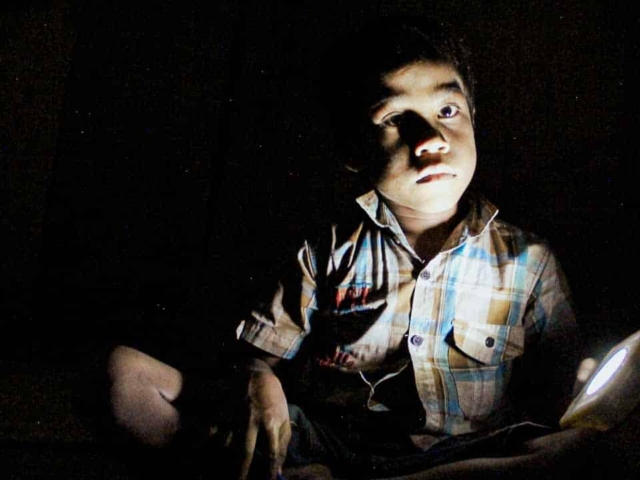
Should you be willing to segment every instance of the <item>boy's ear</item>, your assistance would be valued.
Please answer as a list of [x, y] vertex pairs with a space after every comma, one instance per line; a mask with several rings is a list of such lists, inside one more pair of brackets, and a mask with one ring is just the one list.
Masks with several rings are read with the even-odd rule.
[[344, 167], [351, 172], [356, 173], [361, 173], [365, 169], [366, 165], [365, 161], [359, 156], [351, 155], [348, 160], [344, 163]]
[[343, 143], [344, 149], [347, 155], [346, 159], [343, 163], [344, 167], [348, 170], [355, 173], [361, 173], [366, 170], [370, 170], [375, 169], [380, 160], [379, 156], [380, 152], [377, 143], [376, 134], [371, 128], [370, 124], [361, 123], [353, 136], [349, 137], [343, 137]]

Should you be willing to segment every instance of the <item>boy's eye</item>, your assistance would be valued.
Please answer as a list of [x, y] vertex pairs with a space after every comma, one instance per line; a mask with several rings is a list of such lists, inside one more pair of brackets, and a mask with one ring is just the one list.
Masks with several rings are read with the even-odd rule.
[[380, 123], [381, 126], [386, 127], [399, 127], [403, 121], [404, 119], [404, 115], [400, 113], [396, 113], [386, 116]]
[[459, 108], [453, 105], [448, 105], [444, 107], [439, 111], [439, 117], [442, 118], [451, 118], [455, 116], [460, 112]]

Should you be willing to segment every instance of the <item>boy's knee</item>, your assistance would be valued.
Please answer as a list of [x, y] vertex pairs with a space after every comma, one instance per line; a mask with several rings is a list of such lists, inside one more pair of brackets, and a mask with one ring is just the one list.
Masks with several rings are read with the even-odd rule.
[[118, 429], [122, 429], [138, 441], [150, 446], [163, 446], [169, 443], [179, 428], [180, 422], [178, 413], [170, 403], [179, 389], [173, 369], [152, 357], [130, 347], [117, 345], [109, 355], [107, 363], [107, 372], [109, 384], [108, 400], [111, 420]]
[[108, 378], [112, 383], [126, 376], [130, 376], [143, 367], [142, 353], [137, 350], [123, 345], [118, 345], [109, 354], [107, 362], [107, 370]]
[[146, 372], [150, 369], [145, 355], [131, 347], [123, 346], [116, 346], [110, 354], [107, 363], [107, 373], [109, 385], [109, 401], [112, 413], [118, 421], [122, 417], [130, 415], [132, 409], [136, 410], [139, 404], [144, 404], [145, 391], [151, 391], [151, 380]]
[[111, 388], [114, 393], [123, 390], [136, 390], [146, 387], [151, 387], [157, 391], [174, 390], [178, 389], [179, 380], [172, 378], [179, 374], [173, 372], [173, 369], [152, 357], [138, 350], [124, 345], [119, 345], [113, 349], [108, 358], [107, 365], [107, 373]]

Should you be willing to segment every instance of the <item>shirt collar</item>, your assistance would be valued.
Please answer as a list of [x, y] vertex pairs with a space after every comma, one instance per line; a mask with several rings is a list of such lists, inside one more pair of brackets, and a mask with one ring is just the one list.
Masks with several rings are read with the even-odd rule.
[[[498, 208], [478, 192], [466, 191], [460, 202], [466, 206], [468, 212], [464, 219], [459, 223], [443, 246], [443, 250], [447, 250], [456, 246], [471, 238], [481, 235], [491, 223], [498, 213]], [[405, 237], [394, 214], [382, 200], [375, 190], [371, 190], [355, 200], [375, 224], [382, 228], [388, 228], [397, 235]]]

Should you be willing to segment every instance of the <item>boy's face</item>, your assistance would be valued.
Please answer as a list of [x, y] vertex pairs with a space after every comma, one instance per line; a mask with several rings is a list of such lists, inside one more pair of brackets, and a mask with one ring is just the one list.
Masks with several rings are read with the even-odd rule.
[[376, 131], [374, 143], [380, 163], [374, 179], [374, 185], [384, 196], [401, 205], [425, 213], [438, 213], [453, 209], [471, 181], [476, 165], [476, 151], [472, 118], [465, 94], [463, 82], [454, 68], [446, 64], [421, 61], [409, 65], [382, 77], [379, 87], [382, 92], [370, 110], [370, 118]]

